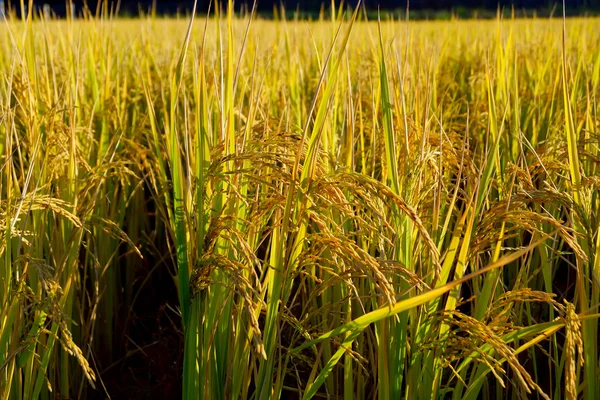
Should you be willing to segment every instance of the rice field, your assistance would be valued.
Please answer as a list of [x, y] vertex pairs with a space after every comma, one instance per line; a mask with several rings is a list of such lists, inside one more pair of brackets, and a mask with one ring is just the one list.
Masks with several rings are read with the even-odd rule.
[[[136, 19], [113, 18], [108, 11], [78, 19], [54, 20], [30, 13], [28, 20], [7, 19], [0, 27], [0, 399], [139, 398], [235, 399], [303, 398], [360, 399], [600, 399], [599, 313], [600, 285], [600, 20], [587, 18], [408, 21], [404, 15], [369, 21], [361, 9], [332, 8], [315, 21], [260, 18], [225, 7], [210, 14], [164, 19], [149, 14]], [[145, 356], [136, 376], [129, 361]], [[165, 376], [150, 376], [153, 367]]]

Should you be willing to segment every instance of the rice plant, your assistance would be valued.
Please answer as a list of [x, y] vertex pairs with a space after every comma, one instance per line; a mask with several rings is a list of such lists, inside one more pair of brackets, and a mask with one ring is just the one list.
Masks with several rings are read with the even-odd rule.
[[507, 19], [499, 12], [495, 20], [410, 21], [409, 13], [371, 18], [364, 8], [332, 3], [317, 20], [287, 19], [282, 8], [271, 21], [257, 16], [254, 7], [237, 10], [233, 1], [213, 3], [207, 15], [194, 12], [176, 19], [160, 18], [153, 12], [131, 19], [119, 18], [108, 4], [62, 21], [29, 5], [21, 20], [10, 14], [0, 27], [0, 399], [26, 399], [119, 397], [117, 376], [137, 353], [160, 362], [154, 343], [140, 346], [137, 338], [155, 334], [139, 316], [140, 303], [154, 304], [149, 293], [177, 293], [163, 312], [178, 339], [165, 344], [174, 374], [159, 396], [207, 399], [331, 398], [356, 399], [600, 398], [598, 335], [600, 287], [600, 147], [600, 32], [596, 18]]

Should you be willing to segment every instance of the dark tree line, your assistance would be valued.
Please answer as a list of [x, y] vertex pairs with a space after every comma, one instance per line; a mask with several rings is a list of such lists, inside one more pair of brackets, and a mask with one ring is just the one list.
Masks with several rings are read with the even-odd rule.
[[[410, 0], [410, 10], [451, 10], [460, 8], [474, 10], [496, 10], [499, 6], [503, 8], [550, 10], [555, 8], [560, 11], [562, 1], [552, 0]], [[331, 0], [257, 0], [259, 11], [268, 13], [283, 3], [287, 10], [299, 10], [305, 12], [318, 12], [324, 2], [326, 9], [329, 5]], [[159, 13], [165, 13], [170, 14], [191, 9], [193, 4], [193, 0], [156, 0], [156, 7]], [[146, 10], [152, 6], [153, 0], [108, 0], [113, 5], [119, 4], [120, 11], [135, 15], [139, 9]], [[406, 0], [363, 0], [363, 4], [370, 10], [377, 10], [378, 6], [381, 10], [401, 10], [406, 8]], [[600, 0], [566, 0], [568, 10], [580, 12], [586, 10], [600, 10]], [[38, 7], [48, 4], [59, 15], [64, 15], [66, 9], [65, 5], [67, 0], [35, 0], [34, 4]], [[86, 2], [79, 0], [72, 0], [78, 10], [86, 3], [91, 10], [96, 10], [98, 0], [90, 0]], [[20, 7], [20, 0], [4, 0], [5, 5], [9, 4], [17, 11]], [[199, 11], [207, 11], [209, 0], [198, 0]], [[252, 0], [235, 0], [236, 8], [245, 3], [251, 8]], [[346, 0], [345, 4], [353, 7], [358, 0]], [[220, 1], [226, 4], [227, 0]], [[29, 0], [23, 0], [27, 4]]]

